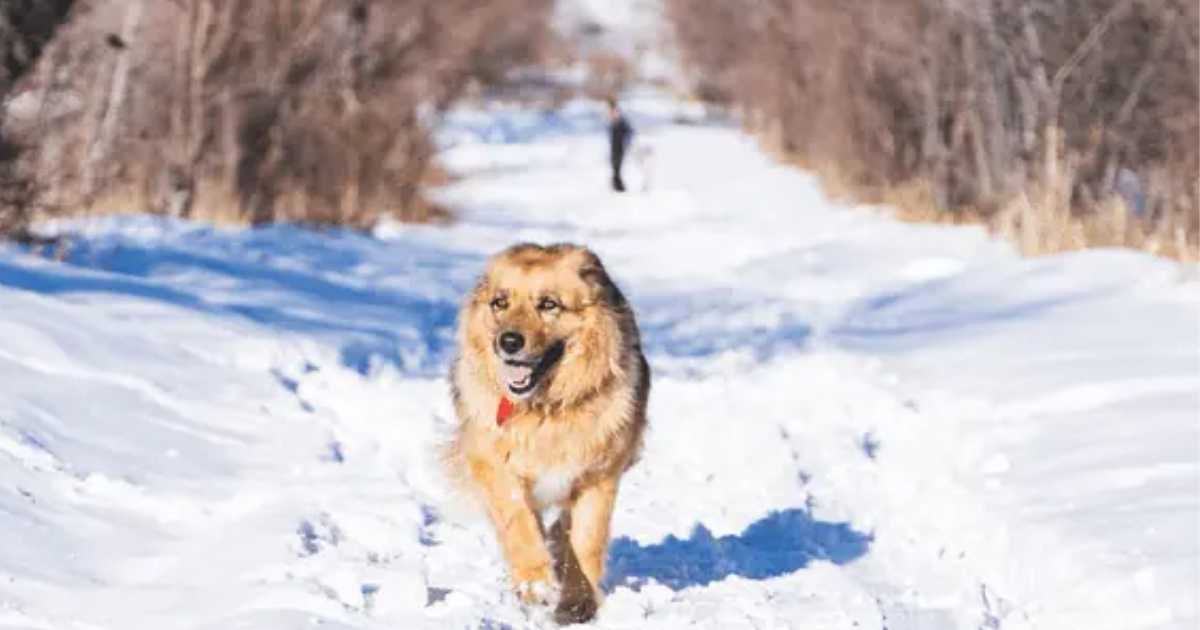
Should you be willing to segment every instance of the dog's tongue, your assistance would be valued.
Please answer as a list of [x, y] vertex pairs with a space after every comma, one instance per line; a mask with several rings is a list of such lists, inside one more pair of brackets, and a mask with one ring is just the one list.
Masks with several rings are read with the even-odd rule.
[[531, 376], [533, 371], [532, 367], [503, 363], [500, 369], [500, 376], [505, 384], [524, 384]]
[[[506, 364], [501, 365], [499, 374], [502, 384], [506, 388], [513, 386], [523, 388], [527, 386], [532, 377], [533, 367]], [[496, 422], [498, 426], [503, 426], [513, 412], [515, 405], [507, 396], [501, 396], [496, 414]]]

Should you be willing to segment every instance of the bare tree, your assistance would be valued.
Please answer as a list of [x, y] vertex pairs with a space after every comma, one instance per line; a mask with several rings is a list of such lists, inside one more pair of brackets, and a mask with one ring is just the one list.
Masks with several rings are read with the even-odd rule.
[[[850, 3], [833, 0], [764, 0], [752, 3], [697, 3], [668, 0], [668, 10], [699, 95], [731, 105], [783, 155], [823, 171], [827, 180], [874, 200], [914, 186], [929, 191], [923, 202], [949, 215], [962, 211], [1010, 223], [1028, 237], [1031, 251], [1112, 240], [1088, 225], [1109, 220], [1109, 200], [1118, 195], [1135, 211], [1137, 230], [1125, 233], [1129, 244], [1159, 247], [1164, 233], [1181, 233], [1194, 244], [1200, 229], [1200, 198], [1196, 175], [1200, 166], [1200, 64], [1197, 60], [1198, 12], [1196, 3], [1183, 0], [1100, 0], [1085, 3], [1015, 0], [868, 0]], [[1134, 200], [1117, 185], [1119, 173], [1140, 192]], [[1065, 235], [1048, 240], [1045, 235], [1060, 228]], [[1180, 256], [1193, 244], [1174, 247]]]
[[53, 95], [73, 103], [49, 125], [14, 120], [8, 129], [51, 147], [55, 160], [35, 163], [34, 172], [59, 195], [58, 205], [69, 208], [156, 210], [168, 214], [259, 223], [280, 220], [367, 226], [383, 213], [419, 221], [434, 211], [419, 195], [435, 157], [428, 117], [453, 103], [471, 81], [502, 81], [510, 68], [535, 60], [548, 32], [550, 0], [505, 0], [483, 3], [467, 0], [296, 0], [288, 3], [251, 0], [131, 0], [119, 3], [80, 0], [89, 6], [89, 19], [73, 21], [50, 45], [62, 74], [43, 64], [40, 78]]
[[[73, 0], [3, 0], [0, 4], [0, 103], [8, 98], [13, 87], [35, 64], [46, 45], [72, 9]], [[11, 234], [23, 232], [37, 202], [38, 184], [30, 174], [22, 170], [19, 161], [23, 148], [20, 143], [3, 133], [3, 112], [0, 112], [0, 234]]]

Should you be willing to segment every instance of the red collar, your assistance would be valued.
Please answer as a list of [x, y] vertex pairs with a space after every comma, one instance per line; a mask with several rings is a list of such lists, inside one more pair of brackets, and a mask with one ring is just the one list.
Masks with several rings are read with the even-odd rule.
[[496, 414], [496, 425], [502, 427], [506, 421], [510, 418], [513, 413], [515, 408], [514, 403], [502, 395], [499, 402]]

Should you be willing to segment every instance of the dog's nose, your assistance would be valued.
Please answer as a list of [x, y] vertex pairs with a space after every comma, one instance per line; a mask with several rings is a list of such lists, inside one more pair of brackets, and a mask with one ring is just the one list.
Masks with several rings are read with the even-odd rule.
[[502, 351], [510, 355], [519, 352], [523, 347], [525, 343], [524, 337], [519, 333], [512, 331], [506, 331], [499, 336], [499, 345]]

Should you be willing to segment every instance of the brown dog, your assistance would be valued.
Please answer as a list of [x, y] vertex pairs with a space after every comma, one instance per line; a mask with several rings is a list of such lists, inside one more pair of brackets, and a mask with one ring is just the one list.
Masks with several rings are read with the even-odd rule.
[[[548, 603], [556, 585], [559, 595], [555, 616], [560, 623], [586, 621], [596, 613], [601, 595], [600, 586], [609, 538], [609, 525], [621, 475], [633, 462], [641, 446], [650, 378], [633, 312], [592, 251], [573, 245], [539, 246], [522, 243], [496, 255], [462, 308], [459, 321], [459, 353], [451, 372], [454, 402], [460, 423], [446, 458], [452, 474], [484, 502], [509, 565], [516, 592], [527, 603]], [[559, 518], [547, 531], [540, 512], [560, 507]]]

